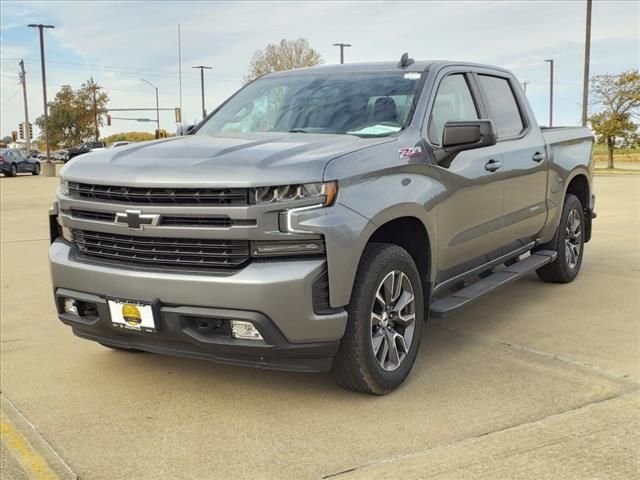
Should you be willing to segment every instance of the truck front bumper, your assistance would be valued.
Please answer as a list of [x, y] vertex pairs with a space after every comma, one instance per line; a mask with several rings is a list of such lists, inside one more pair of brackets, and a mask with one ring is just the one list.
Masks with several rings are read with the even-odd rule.
[[[326, 262], [322, 259], [290, 261], [255, 262], [233, 275], [223, 276], [130, 270], [80, 261], [76, 258], [74, 247], [60, 238], [52, 243], [49, 253], [56, 305], [60, 320], [71, 327], [77, 336], [112, 346], [172, 355], [213, 360], [217, 362], [293, 371], [328, 371], [346, 326], [347, 314], [344, 309], [336, 309], [328, 314], [313, 313], [313, 284], [326, 271]], [[117, 299], [153, 304], [157, 333], [146, 333], [119, 329], [112, 326], [107, 299]], [[207, 325], [228, 322], [235, 319], [252, 322], [262, 334], [263, 341], [233, 339], [224, 328], [213, 331]], [[67, 298], [91, 305], [98, 313], [89, 317], [65, 313], [63, 301]]]

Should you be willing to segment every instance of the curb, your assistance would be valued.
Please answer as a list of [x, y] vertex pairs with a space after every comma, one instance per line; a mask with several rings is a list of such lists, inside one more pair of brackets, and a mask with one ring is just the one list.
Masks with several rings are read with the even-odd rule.
[[77, 480], [78, 476], [36, 429], [34, 425], [30, 423], [7, 397], [3, 393], [0, 397], [0, 428], [1, 436], [0, 440], [11, 456], [15, 459], [29, 479], [46, 480]]

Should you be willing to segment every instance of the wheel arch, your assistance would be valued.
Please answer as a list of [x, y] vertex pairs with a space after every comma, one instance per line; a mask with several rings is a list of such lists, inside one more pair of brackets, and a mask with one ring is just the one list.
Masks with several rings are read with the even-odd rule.
[[591, 237], [592, 227], [591, 196], [591, 186], [588, 175], [580, 170], [573, 175], [567, 183], [564, 198], [569, 194], [576, 196], [582, 205], [585, 218], [585, 242], [589, 241]]

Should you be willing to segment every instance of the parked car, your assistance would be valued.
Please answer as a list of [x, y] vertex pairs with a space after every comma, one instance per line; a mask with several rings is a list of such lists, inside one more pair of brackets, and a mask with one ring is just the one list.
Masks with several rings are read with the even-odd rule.
[[0, 149], [0, 172], [7, 176], [13, 177], [20, 173], [31, 173], [34, 175], [39, 175], [41, 167], [39, 162], [37, 159], [30, 156], [28, 157], [23, 154], [21, 150], [13, 148], [9, 148], [7, 149]]
[[[595, 200], [591, 176], [593, 137], [588, 128], [540, 128], [514, 74], [493, 66], [440, 61], [414, 62], [404, 55], [400, 62], [326, 66], [268, 74], [242, 88], [199, 125], [191, 135], [147, 143], [123, 152], [102, 151], [64, 166], [60, 188], [50, 214], [52, 239], [49, 255], [58, 316], [78, 336], [118, 350], [139, 350], [266, 368], [306, 372], [331, 371], [342, 387], [372, 394], [385, 394], [402, 384], [415, 362], [425, 319], [452, 314], [478, 298], [534, 270], [544, 282], [569, 283], [580, 273], [585, 244], [591, 237]], [[534, 292], [542, 302], [545, 289]]]
[[67, 160], [70, 160], [75, 157], [82, 154], [95, 151], [103, 150], [106, 148], [106, 144], [103, 142], [98, 142], [92, 141], [90, 142], [85, 142], [75, 147], [69, 148], [67, 151]]

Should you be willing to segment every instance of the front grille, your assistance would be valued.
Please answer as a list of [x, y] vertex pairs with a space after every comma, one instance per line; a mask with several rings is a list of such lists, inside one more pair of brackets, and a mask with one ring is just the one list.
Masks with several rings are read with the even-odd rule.
[[69, 182], [68, 189], [71, 197], [87, 200], [126, 203], [142, 205], [248, 205], [248, 189], [244, 188], [175, 188], [141, 187], [112, 186]]
[[[226, 228], [234, 226], [255, 226], [257, 221], [253, 220], [232, 219], [227, 216], [222, 215], [206, 216], [182, 215], [161, 215], [158, 226], [183, 227], [205, 227]], [[75, 219], [81, 219], [113, 223], [115, 222], [115, 213], [72, 208], [68, 213]]]
[[82, 230], [72, 230], [73, 240], [77, 246], [81, 255], [92, 258], [118, 262], [125, 262], [129, 265], [163, 268], [192, 269], [196, 268], [231, 269], [239, 268], [249, 261], [249, 242], [242, 240], [218, 240], [182, 239], [130, 236]]

